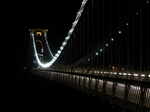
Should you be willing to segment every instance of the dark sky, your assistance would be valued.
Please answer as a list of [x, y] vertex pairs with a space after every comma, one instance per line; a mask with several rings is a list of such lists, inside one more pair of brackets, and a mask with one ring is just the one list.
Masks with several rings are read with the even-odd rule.
[[[52, 0], [50, 1], [37, 1], [33, 3], [27, 2], [23, 3], [22, 1], [18, 2], [11, 2], [7, 5], [1, 11], [1, 19], [2, 33], [1, 38], [2, 36], [1, 45], [2, 51], [3, 57], [2, 55], [3, 62], [6, 66], [10, 66], [13, 68], [21, 67], [25, 66], [27, 58], [27, 54], [29, 43], [29, 29], [32, 28], [45, 28], [49, 29], [48, 34], [48, 38], [50, 46], [53, 52], [59, 48], [68, 32], [68, 31], [71, 27], [72, 23], [74, 20], [76, 16], [76, 14], [80, 7], [82, 0]], [[6, 62], [10, 64], [7, 65]], [[9, 10], [5, 10], [8, 9], [9, 7]]]

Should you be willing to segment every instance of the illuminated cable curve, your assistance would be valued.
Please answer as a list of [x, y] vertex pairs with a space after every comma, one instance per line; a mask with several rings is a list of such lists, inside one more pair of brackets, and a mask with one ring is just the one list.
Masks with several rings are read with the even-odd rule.
[[85, 5], [86, 4], [88, 0], [83, 0], [82, 4], [78, 12], [77, 11], [77, 15], [74, 22], [73, 22], [72, 26], [67, 35], [63, 43], [62, 44], [62, 45], [55, 55], [54, 57], [49, 47], [48, 42], [45, 35], [45, 38], [48, 49], [50, 53], [53, 58], [50, 62], [43, 64], [40, 60], [37, 53], [35, 41], [34, 34], [33, 33], [31, 34], [32, 38], [34, 51], [35, 53], [36, 59], [39, 65], [44, 68], [49, 67], [55, 62], [61, 53], [67, 43], [70, 38], [70, 37], [72, 34], [76, 25], [77, 25], [78, 21], [81, 16], [84, 9]]
[[47, 39], [46, 34], [44, 34], [44, 36], [46, 44], [51, 56], [52, 56], [53, 59], [54, 57], [50, 49]]

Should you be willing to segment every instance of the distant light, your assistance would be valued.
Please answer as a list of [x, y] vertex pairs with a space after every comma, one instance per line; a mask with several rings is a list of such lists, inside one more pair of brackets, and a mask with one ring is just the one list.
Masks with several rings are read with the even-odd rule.
[[73, 25], [76, 25], [77, 23], [77, 21], [73, 22]]
[[134, 74], [134, 76], [138, 76], [138, 74]]
[[114, 41], [113, 37], [112, 39], [111, 37], [111, 41]]
[[90, 61], [90, 59], [87, 60]]
[[60, 54], [55, 54], [56, 57], [60, 56], [58, 55]]
[[146, 3], [149, 3], [149, 1], [147, 0]]
[[128, 25], [128, 23], [125, 24]]
[[66, 45], [67, 42], [63, 42], [63, 45]]
[[130, 73], [128, 73], [128, 75], [133, 75]]
[[61, 52], [59, 49], [58, 53], [60, 54]]
[[119, 34], [121, 34], [121, 31], [119, 31]]
[[68, 32], [72, 33], [73, 31], [73, 29], [72, 29]]
[[127, 75], [127, 73], [123, 73], [123, 75]]
[[98, 53], [95, 54], [98, 55]]
[[138, 15], [138, 12], [135, 14]]
[[70, 37], [68, 36], [64, 39], [68, 40]]
[[42, 32], [36, 32], [36, 36], [42, 36]]
[[108, 44], [105, 45], [108, 46]]
[[64, 47], [60, 47], [60, 48], [62, 51]]
[[87, 1], [83, 1], [82, 4], [85, 4], [86, 2]]
[[102, 49], [99, 50], [102, 52]]
[[56, 60], [58, 58], [54, 57], [52, 58]]
[[145, 74], [141, 74], [142, 77], [145, 77]]
[[41, 50], [42, 54], [44, 51], [44, 49], [42, 47]]

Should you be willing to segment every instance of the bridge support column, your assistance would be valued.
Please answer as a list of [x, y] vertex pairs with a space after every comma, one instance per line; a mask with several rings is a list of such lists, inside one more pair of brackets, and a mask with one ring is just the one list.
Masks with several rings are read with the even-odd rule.
[[139, 108], [137, 112], [143, 112], [143, 109], [145, 98], [147, 88], [143, 85], [141, 85], [140, 89], [141, 87], [141, 92], [140, 99]]
[[95, 89], [95, 96], [97, 96], [98, 90], [98, 86], [97, 88], [99, 79], [97, 78], [96, 77]]
[[106, 86], [107, 80], [105, 78], [103, 81], [103, 86], [102, 97], [102, 101], [106, 100], [105, 99]]
[[115, 81], [113, 81], [112, 96], [110, 100], [111, 107], [112, 105], [113, 107], [115, 94], [117, 82]]
[[124, 94], [125, 92], [124, 96], [124, 100], [122, 106], [122, 107], [125, 111], [127, 107], [127, 100], [129, 91], [130, 85], [127, 81], [125, 84]]

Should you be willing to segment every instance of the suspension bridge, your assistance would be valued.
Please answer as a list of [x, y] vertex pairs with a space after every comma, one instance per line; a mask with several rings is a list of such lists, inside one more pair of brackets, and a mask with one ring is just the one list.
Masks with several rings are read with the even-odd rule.
[[83, 0], [83, 1], [74, 21], [73, 20], [72, 26], [57, 52], [53, 53], [50, 48], [47, 35], [48, 29], [29, 29], [30, 33], [30, 45], [28, 67], [30, 69], [31, 73], [36, 74], [65, 85], [84, 94], [89, 95], [102, 100], [110, 102], [111, 105], [115, 104], [125, 109], [133, 111], [144, 112], [149, 112], [150, 110], [150, 44], [149, 34], [150, 28], [149, 19], [149, 0], [118, 0], [114, 1], [110, 0]]

